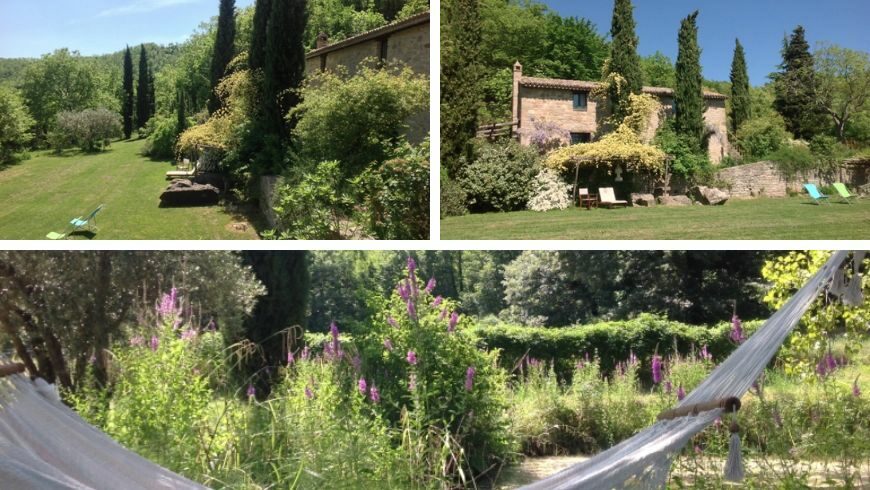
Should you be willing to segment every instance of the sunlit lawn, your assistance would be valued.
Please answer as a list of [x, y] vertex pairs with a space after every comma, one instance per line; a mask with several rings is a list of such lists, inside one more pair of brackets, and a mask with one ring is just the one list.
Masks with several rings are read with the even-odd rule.
[[[36, 153], [31, 159], [6, 168], [0, 167], [0, 239], [44, 239], [48, 232], [68, 232], [70, 219], [87, 214], [100, 204], [106, 205], [97, 217], [98, 231], [94, 234], [73, 234], [72, 239], [256, 239], [258, 235], [245, 216], [229, 214], [222, 206], [173, 208], [159, 208], [159, 196], [167, 184], [164, 172], [174, 169], [169, 162], [156, 162], [140, 155], [144, 140], [128, 142], [114, 142], [108, 151], [96, 155], [70, 151], [60, 157], [47, 152]], [[235, 223], [248, 223], [244, 231], [236, 230]]]
[[523, 211], [506, 213], [488, 213], [446, 218], [441, 221], [441, 238], [449, 240], [464, 239], [562, 239], [585, 240], [608, 239], [636, 240], [699, 239], [823, 239], [830, 240], [849, 239], [853, 240], [870, 238], [870, 199], [858, 200], [852, 205], [834, 201], [829, 205], [816, 205], [801, 197], [733, 200], [721, 206], [666, 207], [586, 210], [575, 208], [544, 212]]

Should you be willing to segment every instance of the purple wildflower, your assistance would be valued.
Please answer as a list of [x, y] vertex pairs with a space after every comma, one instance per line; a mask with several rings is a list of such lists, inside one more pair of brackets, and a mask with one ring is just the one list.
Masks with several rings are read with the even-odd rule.
[[732, 318], [732, 323], [730, 336], [731, 340], [738, 344], [743, 342], [745, 339], [742, 328], [742, 323], [738, 316], [735, 313]]
[[150, 343], [150, 347], [152, 351], [156, 352], [158, 350], [159, 344], [159, 340], [156, 336], [152, 336]]
[[302, 360], [307, 361], [310, 357], [310, 350], [308, 346], [305, 346], [301, 352], [300, 357]]
[[853, 383], [852, 388], [852, 393], [853, 397], [858, 398], [861, 396], [861, 391], [859, 386], [857, 382], [857, 378], [856, 378]]
[[378, 388], [374, 385], [372, 385], [369, 391], [369, 395], [370, 399], [373, 403], [379, 403], [380, 399], [380, 396]]
[[409, 391], [415, 391], [417, 386], [417, 377], [415, 373], [411, 373], [409, 377], [409, 381], [408, 385]]
[[679, 401], [681, 401], [686, 397], [686, 393], [681, 384], [678, 388], [677, 393], [677, 397]]
[[197, 335], [197, 331], [195, 329], [191, 328], [182, 332], [181, 339], [184, 340], [190, 340], [194, 339]]
[[391, 352], [393, 351], [394, 347], [392, 341], [388, 338], [384, 340], [383, 344], [385, 348], [386, 349]]
[[358, 383], [358, 389], [361, 395], [365, 396], [366, 395], [368, 390], [368, 386], [366, 381], [364, 377], [360, 377]]
[[467, 368], [466, 375], [465, 386], [465, 390], [470, 392], [473, 388], [474, 379], [476, 372], [475, 368], [471, 366]]
[[403, 301], [407, 301], [410, 297], [410, 289], [406, 287], [403, 283], [399, 283], [398, 288], [398, 293], [400, 297], [401, 297]]
[[707, 345], [706, 344], [702, 346], [700, 353], [700, 356], [703, 361], [704, 360], [708, 361], [712, 360], [712, 356], [708, 351]]
[[670, 380], [666, 380], [664, 384], [664, 390], [665, 394], [670, 394], [672, 391], [672, 384]]
[[652, 357], [652, 377], [654, 384], [659, 384], [662, 380], [662, 364], [661, 357], [657, 354]]
[[398, 325], [396, 321], [392, 316], [388, 316], [387, 319], [387, 323], [394, 328], [398, 328]]
[[415, 260], [411, 257], [409, 255], [407, 262], [407, 267], [409, 274], [414, 274], [414, 273], [416, 269], [416, 264]]
[[288, 351], [287, 358], [287, 364], [288, 366], [293, 364], [295, 362], [295, 358], [294, 355], [292, 351]]
[[458, 322], [459, 318], [458, 314], [455, 312], [453, 312], [450, 317], [450, 319], [448, 325], [448, 332], [452, 333], [453, 332], [455, 331], [455, 328]]
[[826, 367], [828, 371], [829, 372], [833, 372], [838, 366], [836, 359], [834, 357], [830, 351], [826, 354], [825, 359]]
[[407, 303], [407, 310], [409, 317], [410, 318], [415, 320], [416, 318], [416, 309], [414, 305], [413, 301], [409, 300]]
[[248, 387], [246, 393], [248, 398], [251, 398], [255, 396], [256, 395], [256, 391], [255, 387], [251, 384], [250, 383]]
[[816, 373], [821, 377], [823, 377], [827, 375], [827, 364], [824, 359], [823, 359], [818, 362], [818, 363], [816, 367]]
[[307, 399], [313, 399], [314, 395], [313, 392], [307, 384], [304, 391], [304, 393]]
[[448, 312], [447, 308], [443, 308], [439, 316], [439, 321], [443, 321], [446, 317]]
[[430, 278], [426, 285], [425, 290], [427, 293], [431, 293], [435, 288], [437, 283], [435, 278], [433, 277], [431, 278]]
[[331, 342], [326, 345], [324, 349], [325, 356], [331, 359], [340, 359], [343, 355], [339, 338], [340, 333], [336, 324], [333, 321], [330, 326], [330, 334], [332, 338]]
[[436, 308], [442, 303], [443, 299], [440, 295], [436, 297], [433, 302], [432, 305], [433, 308]]
[[418, 361], [417, 357], [415, 352], [409, 350], [407, 354], [407, 362], [412, 365], [416, 365]]

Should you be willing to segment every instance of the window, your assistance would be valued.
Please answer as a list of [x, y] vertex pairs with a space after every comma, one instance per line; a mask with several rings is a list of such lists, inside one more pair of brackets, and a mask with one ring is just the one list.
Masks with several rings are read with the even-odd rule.
[[573, 92], [573, 106], [574, 110], [585, 111], [587, 110], [587, 92]]
[[572, 145], [580, 143], [589, 143], [591, 140], [591, 133], [576, 133], [572, 132], [570, 135]]
[[379, 53], [379, 57], [381, 62], [386, 62], [388, 55], [388, 38], [384, 38], [380, 40]]

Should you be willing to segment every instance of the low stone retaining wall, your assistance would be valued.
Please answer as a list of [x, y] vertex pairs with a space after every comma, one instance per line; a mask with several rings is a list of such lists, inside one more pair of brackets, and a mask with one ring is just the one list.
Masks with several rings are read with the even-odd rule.
[[747, 198], [763, 196], [772, 197], [786, 197], [791, 184], [782, 176], [774, 163], [769, 161], [762, 161], [754, 163], [727, 168], [717, 171], [717, 179], [728, 187], [731, 197]]

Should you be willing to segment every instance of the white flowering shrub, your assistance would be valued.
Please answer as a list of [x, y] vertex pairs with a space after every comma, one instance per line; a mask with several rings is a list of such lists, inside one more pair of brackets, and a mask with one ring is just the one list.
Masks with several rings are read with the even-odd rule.
[[570, 196], [565, 184], [559, 174], [555, 171], [548, 169], [544, 169], [535, 177], [532, 183], [532, 197], [528, 203], [528, 209], [535, 211], [546, 211], [556, 209], [564, 209], [568, 208], [571, 202]]

